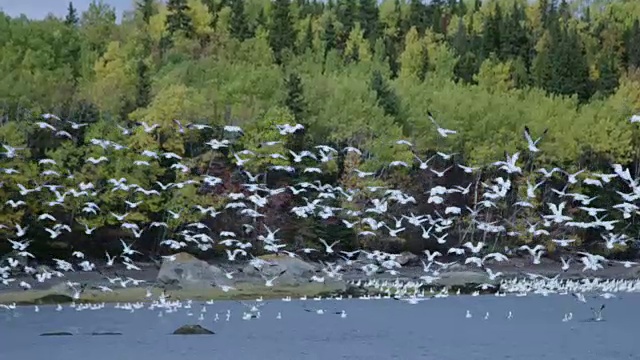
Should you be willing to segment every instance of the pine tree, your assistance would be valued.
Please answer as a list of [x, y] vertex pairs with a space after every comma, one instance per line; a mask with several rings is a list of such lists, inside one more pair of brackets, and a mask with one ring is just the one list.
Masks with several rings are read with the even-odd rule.
[[474, 3], [474, 13], [479, 11], [481, 9], [482, 5], [482, 0], [475, 0]]
[[532, 62], [531, 74], [535, 86], [544, 89], [548, 91], [549, 90], [552, 76], [551, 69], [551, 52], [556, 40], [556, 36], [552, 36], [551, 32], [548, 30], [543, 34], [536, 47], [537, 52]]
[[230, 9], [231, 7], [231, 16], [229, 24], [229, 31], [232, 37], [242, 41], [250, 37], [250, 32], [249, 30], [247, 18], [245, 13], [244, 0], [231, 0]]
[[640, 69], [640, 20], [636, 19], [633, 23], [631, 27], [626, 35], [625, 47], [627, 66], [630, 68]]
[[443, 10], [444, 4], [443, 0], [431, 0], [426, 7], [426, 15], [427, 27], [431, 27], [435, 33], [444, 33], [445, 29], [443, 22]]
[[265, 9], [261, 7], [257, 15], [255, 22], [255, 26], [254, 33], [256, 33], [257, 28], [263, 27], [261, 28], [266, 29], [267, 29], [268, 24], [268, 20], [264, 10]]
[[457, 30], [451, 41], [451, 45], [458, 55], [460, 56], [464, 54], [468, 51], [469, 47], [469, 37], [466, 31], [466, 27], [464, 23], [464, 19], [459, 17], [458, 22]]
[[359, 0], [358, 7], [358, 19], [364, 32], [364, 38], [366, 39], [373, 45], [375, 41], [379, 36], [379, 13], [377, 5], [375, 0]]
[[274, 54], [277, 63], [282, 63], [282, 52], [286, 49], [292, 49], [295, 43], [296, 36], [290, 12], [290, 0], [275, 0], [272, 4], [269, 32], [269, 42]]
[[493, 52], [498, 56], [501, 56], [502, 42], [502, 29], [503, 21], [501, 8], [498, 3], [496, 3], [494, 12], [486, 17], [484, 22], [482, 38], [482, 54], [483, 58], [488, 58]]
[[173, 35], [179, 31], [183, 32], [189, 38], [193, 36], [195, 31], [192, 20], [188, 14], [190, 9], [187, 0], [168, 0], [167, 5], [168, 14], [166, 20], [166, 27], [169, 34]]
[[619, 84], [619, 75], [617, 67], [615, 63], [615, 57], [610, 54], [601, 54], [601, 57], [598, 62], [598, 68], [599, 76], [596, 85], [597, 91], [601, 96], [606, 97], [614, 93], [617, 88]]
[[385, 114], [397, 118], [400, 114], [400, 101], [397, 95], [390, 87], [379, 70], [374, 70], [370, 80], [370, 88], [376, 93], [377, 105], [383, 109]]
[[287, 95], [284, 102], [285, 106], [289, 109], [298, 123], [303, 123], [304, 117], [306, 110], [306, 103], [304, 97], [304, 91], [302, 82], [300, 77], [296, 72], [291, 72], [288, 77], [285, 81], [285, 85], [287, 90]]
[[474, 76], [478, 73], [481, 63], [480, 59], [472, 52], [466, 52], [465, 54], [459, 57], [454, 66], [453, 70], [456, 81], [461, 81], [466, 84], [475, 84], [476, 82]]
[[571, 15], [568, 3], [567, 4], [566, 0], [562, 0], [558, 8], [558, 16], [562, 19], [563, 23], [567, 22], [571, 16]]
[[77, 26], [79, 23], [79, 19], [77, 13], [77, 11], [74, 6], [72, 2], [69, 2], [67, 10], [67, 14], [65, 17], [64, 23], [69, 26]]
[[136, 6], [141, 18], [144, 23], [149, 24], [149, 22], [150, 18], [154, 15], [156, 10], [154, 0], [140, 0], [137, 4], [137, 6]]
[[302, 54], [309, 49], [313, 49], [313, 36], [314, 38], [312, 24], [313, 24], [313, 20], [310, 16], [307, 20], [307, 25], [305, 28], [305, 32], [299, 47], [298, 49], [298, 53]]
[[552, 37], [550, 53], [551, 77], [548, 86], [546, 90], [554, 94], [567, 95], [577, 94], [581, 101], [587, 101], [591, 95], [591, 81], [589, 77], [589, 66], [578, 34], [573, 30], [569, 30], [563, 26], [558, 32], [552, 33]]
[[337, 47], [337, 36], [335, 28], [332, 19], [329, 19], [328, 23], [325, 26], [324, 32], [322, 38], [324, 45], [324, 57], [326, 58], [327, 53]]
[[415, 26], [419, 34], [423, 34], [427, 26], [426, 17], [426, 8], [424, 4], [419, 0], [410, 0], [409, 5], [409, 14], [406, 27], [408, 29]]
[[337, 21], [342, 24], [342, 28], [339, 34], [337, 34], [337, 48], [343, 50], [345, 46], [350, 34], [354, 27], [357, 20], [357, 0], [338, 0], [336, 7], [337, 7], [336, 12]]
[[67, 14], [64, 21], [66, 27], [63, 33], [63, 38], [65, 42], [65, 46], [62, 53], [63, 63], [69, 65], [75, 83], [80, 76], [80, 60], [82, 51], [79, 32], [78, 29], [79, 19], [77, 15], [77, 11], [71, 1], [68, 6]]
[[149, 104], [150, 100], [150, 91], [151, 87], [150, 78], [148, 71], [148, 67], [144, 61], [140, 59], [137, 64], [136, 100], [135, 104], [137, 108], [141, 108], [145, 107]]
[[502, 40], [502, 60], [508, 59], [519, 58], [520, 57], [528, 70], [531, 60], [531, 43], [527, 29], [525, 27], [526, 16], [524, 10], [525, 9], [515, 2], [511, 13], [508, 18], [505, 19], [505, 23]]
[[391, 73], [391, 77], [394, 78], [398, 75], [399, 68], [400, 66], [398, 60], [399, 55], [402, 49], [404, 37], [405, 37], [406, 33], [404, 26], [406, 23], [403, 18], [400, 0], [394, 0], [394, 10], [393, 14], [394, 22], [392, 25], [392, 31], [385, 31], [383, 38], [384, 49]]

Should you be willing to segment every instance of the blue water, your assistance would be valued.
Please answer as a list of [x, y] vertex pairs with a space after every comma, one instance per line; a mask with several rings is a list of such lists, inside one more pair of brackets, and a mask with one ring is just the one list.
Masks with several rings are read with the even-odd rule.
[[[217, 333], [210, 336], [174, 336], [169, 334], [181, 325], [197, 322], [202, 305], [194, 303], [192, 308], [158, 317], [159, 310], [140, 309], [133, 313], [110, 306], [98, 311], [77, 311], [68, 307], [58, 313], [53, 307], [42, 307], [37, 314], [32, 307], [0, 311], [0, 358], [25, 360], [48, 359], [131, 360], [218, 359], [264, 360], [335, 359], [374, 359], [493, 360], [510, 359], [597, 360], [640, 359], [640, 344], [637, 337], [640, 323], [640, 294], [624, 294], [614, 299], [590, 299], [588, 304], [578, 303], [572, 296], [482, 297], [462, 296], [428, 300], [415, 305], [393, 300], [344, 300], [268, 302], [262, 307], [260, 319], [242, 320], [241, 313], [248, 309], [238, 302], [217, 302], [207, 307], [204, 321], [199, 323]], [[586, 321], [592, 316], [589, 306], [598, 306], [603, 303], [607, 305], [601, 322]], [[321, 308], [331, 312], [345, 310], [348, 316], [343, 319], [339, 315], [304, 312], [305, 308], [312, 309]], [[40, 332], [67, 331], [80, 335], [56, 337], [40, 337]], [[123, 336], [96, 336], [82, 335], [97, 331], [123, 332]], [[562, 322], [563, 314], [573, 312], [573, 321]], [[231, 309], [231, 321], [225, 322], [226, 310]], [[471, 319], [464, 318], [467, 308], [474, 315]], [[216, 311], [221, 321], [213, 322]], [[282, 320], [275, 319], [278, 312], [282, 313]], [[514, 318], [505, 318], [509, 310]], [[484, 320], [486, 311], [490, 319]]]

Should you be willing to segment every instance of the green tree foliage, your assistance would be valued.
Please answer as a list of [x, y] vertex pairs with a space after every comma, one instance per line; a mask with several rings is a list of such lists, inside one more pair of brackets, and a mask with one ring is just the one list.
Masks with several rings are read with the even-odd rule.
[[231, 35], [238, 40], [242, 41], [250, 37], [249, 26], [245, 12], [244, 1], [242, 0], [231, 0], [230, 9], [231, 7], [231, 17], [229, 25], [229, 30]]
[[290, 11], [290, 0], [275, 0], [271, 5], [272, 7], [270, 13], [269, 42], [275, 56], [276, 61], [280, 63], [283, 58], [283, 51], [286, 49], [293, 49], [295, 42], [296, 34], [294, 30], [292, 17]]
[[139, 0], [136, 4], [136, 8], [142, 20], [145, 24], [149, 24], [150, 18], [154, 15], [156, 11], [155, 6], [155, 0]]
[[166, 17], [166, 28], [168, 33], [172, 35], [178, 32], [182, 32], [186, 37], [192, 37], [195, 31], [192, 18], [188, 14], [190, 8], [187, 0], [169, 0], [167, 3], [167, 7], [168, 13]]
[[[81, 197], [49, 210], [50, 194], [45, 191], [34, 195], [38, 202], [17, 209], [3, 208], [0, 212], [0, 224], [30, 223], [37, 228], [33, 215], [50, 210], [73, 226], [72, 238], [84, 238], [84, 226], [115, 226], [111, 213], [124, 214], [123, 200], [144, 202], [131, 213], [131, 221], [167, 221], [169, 229], [148, 235], [154, 240], [181, 230], [181, 224], [168, 211], [183, 211], [184, 219], [198, 220], [198, 213], [190, 210], [191, 203], [225, 205], [230, 192], [241, 191], [236, 179], [240, 170], [266, 174], [269, 180], [284, 186], [296, 180], [317, 179], [302, 171], [308, 163], [294, 161], [286, 149], [303, 150], [326, 144], [342, 151], [347, 145], [360, 148], [362, 157], [340, 151], [321, 164], [322, 182], [344, 187], [391, 186], [401, 184], [422, 194], [425, 188], [449, 182], [413, 168], [388, 168], [391, 160], [416, 164], [410, 147], [395, 142], [406, 138], [425, 160], [437, 151], [452, 152], [467, 164], [481, 166], [523, 149], [522, 130], [526, 124], [536, 135], [548, 128], [537, 164], [610, 173], [609, 163], [633, 164], [639, 161], [637, 131], [627, 119], [640, 111], [640, 7], [633, 1], [612, 1], [576, 15], [572, 3], [545, 0], [443, 1], [395, 0], [275, 1], [137, 0], [136, 16], [125, 16], [117, 24], [113, 8], [96, 1], [81, 15], [70, 3], [65, 17], [33, 20], [0, 16], [0, 120], [0, 143], [25, 148], [17, 158], [3, 158], [3, 169], [16, 168], [20, 174], [0, 173], [0, 196], [11, 197], [18, 183], [31, 188], [54, 181], [71, 187], [80, 182], [95, 184], [100, 213], [84, 212]], [[230, 188], [215, 191], [203, 184], [170, 189], [160, 195], [143, 195], [163, 185], [205, 175], [223, 178]], [[35, 125], [43, 113], [55, 113], [64, 119], [88, 124], [76, 130], [64, 121], [54, 123], [59, 130], [71, 133], [71, 139], [55, 136]], [[319, 220], [305, 219], [313, 236], [329, 234], [353, 243], [355, 230], [341, 231]], [[241, 125], [246, 135], [232, 140], [227, 147], [214, 148], [206, 143], [222, 137], [224, 125]], [[275, 125], [302, 123], [305, 131], [271, 147], [263, 144], [283, 139]], [[458, 130], [457, 136], [441, 139], [425, 114], [434, 113], [440, 126]], [[112, 191], [111, 182], [123, 177], [142, 191]], [[245, 147], [259, 158], [239, 170], [234, 167]], [[174, 153], [183, 159], [151, 159], [140, 154], [145, 150]], [[360, 179], [353, 169], [376, 172], [376, 178]], [[363, 198], [354, 203], [334, 205], [365, 209], [368, 199]], [[149, 134], [134, 124], [159, 124], [157, 131]], [[292, 167], [296, 172], [276, 175], [273, 166]], [[83, 159], [106, 156], [110, 161], [95, 165]], [[37, 163], [48, 157], [57, 163], [49, 168]], [[104, 147], [95, 141], [107, 138], [115, 143]], [[297, 200], [283, 200], [282, 213]], [[201, 132], [192, 131], [193, 124], [208, 126]], [[280, 152], [284, 158], [268, 156]]]
[[65, 17], [64, 22], [67, 26], [77, 26], [79, 22], [79, 18], [76, 10], [72, 2], [69, 2], [67, 10], [67, 13]]
[[287, 91], [285, 102], [285, 105], [289, 110], [297, 123], [303, 123], [306, 109], [306, 106], [304, 98], [304, 91], [302, 81], [300, 77], [297, 73], [293, 72], [288, 75], [285, 86]]

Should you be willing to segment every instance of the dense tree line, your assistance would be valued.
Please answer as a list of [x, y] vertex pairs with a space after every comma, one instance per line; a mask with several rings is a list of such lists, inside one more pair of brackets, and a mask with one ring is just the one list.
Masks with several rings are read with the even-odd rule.
[[[37, 21], [0, 15], [0, 107], [2, 143], [27, 147], [33, 162], [46, 157], [60, 160], [66, 171], [83, 173], [80, 157], [90, 154], [89, 139], [119, 136], [116, 124], [126, 126], [137, 121], [160, 123], [162, 131], [158, 138], [133, 137], [134, 146], [151, 145], [194, 158], [193, 168], [225, 168], [228, 161], [208, 153], [202, 137], [175, 138], [174, 119], [220, 126], [231, 123], [245, 128], [245, 145], [258, 153], [260, 142], [275, 136], [266, 124], [301, 122], [308, 130], [287, 146], [298, 150], [320, 144], [355, 146], [375, 155], [357, 166], [374, 170], [394, 159], [411, 160], [412, 155], [388, 146], [389, 142], [408, 137], [426, 155], [439, 151], [458, 152], [459, 162], [482, 166], [525, 147], [521, 132], [526, 124], [537, 134], [548, 127], [537, 166], [557, 165], [571, 171], [585, 168], [608, 171], [611, 162], [632, 165], [638, 161], [638, 131], [627, 119], [640, 109], [640, 3], [632, 1], [585, 2], [504, 0], [485, 1], [441, 0], [382, 0], [312, 0], [168, 0], [165, 5], [153, 0], [138, 0], [134, 11], [125, 13], [120, 24], [112, 7], [96, 1], [81, 15], [70, 2], [64, 19], [52, 17]], [[44, 136], [34, 124], [42, 113], [54, 113], [62, 118], [91, 124], [69, 143]], [[417, 188], [434, 182], [409, 172], [377, 181]], [[429, 110], [445, 127], [458, 130], [458, 136], [442, 142], [426, 115]], [[5, 208], [3, 217], [13, 221], [28, 215]], [[342, 181], [337, 172], [323, 180], [336, 183]], [[24, 175], [23, 182], [36, 181], [36, 172]], [[110, 174], [122, 174], [129, 169], [109, 168]], [[341, 158], [341, 166], [356, 166]], [[84, 172], [85, 180], [97, 175]]]

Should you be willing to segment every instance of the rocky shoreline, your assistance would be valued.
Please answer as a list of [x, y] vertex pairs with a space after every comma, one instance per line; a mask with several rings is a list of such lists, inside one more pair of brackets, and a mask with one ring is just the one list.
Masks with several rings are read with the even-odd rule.
[[[174, 299], [211, 300], [232, 300], [310, 296], [318, 296], [375, 294], [376, 290], [352, 284], [360, 280], [421, 281], [420, 277], [426, 275], [417, 256], [408, 254], [402, 260], [403, 266], [396, 275], [380, 272], [368, 277], [356, 267], [351, 268], [343, 264], [348, 269], [341, 273], [341, 277], [331, 277], [323, 271], [319, 264], [285, 256], [263, 256], [260, 270], [248, 262], [220, 263], [209, 263], [186, 253], [178, 253], [173, 260], [164, 260], [162, 264], [138, 263], [141, 270], [135, 271], [116, 267], [100, 272], [66, 272], [64, 276], [41, 283], [26, 275], [20, 275], [8, 286], [0, 287], [0, 303], [33, 304], [52, 304], [73, 302], [122, 302], [145, 301], [157, 298], [162, 292]], [[434, 276], [428, 287], [434, 289], [447, 287], [469, 292], [480, 284], [498, 284], [501, 279], [518, 277], [525, 278], [530, 273], [549, 277], [572, 278], [635, 279], [640, 277], [640, 267], [627, 267], [619, 263], [610, 263], [598, 272], [585, 271], [578, 264], [566, 271], [561, 271], [561, 264], [550, 259], [544, 259], [540, 265], [532, 265], [529, 259], [516, 257], [505, 263], [497, 263], [489, 266], [494, 273], [503, 273], [499, 278], [493, 279], [481, 268], [456, 264]], [[24, 290], [18, 285], [22, 281], [29, 282], [33, 287], [29, 290]], [[324, 278], [324, 282], [311, 281], [311, 277]], [[73, 288], [66, 284], [76, 283]]]

